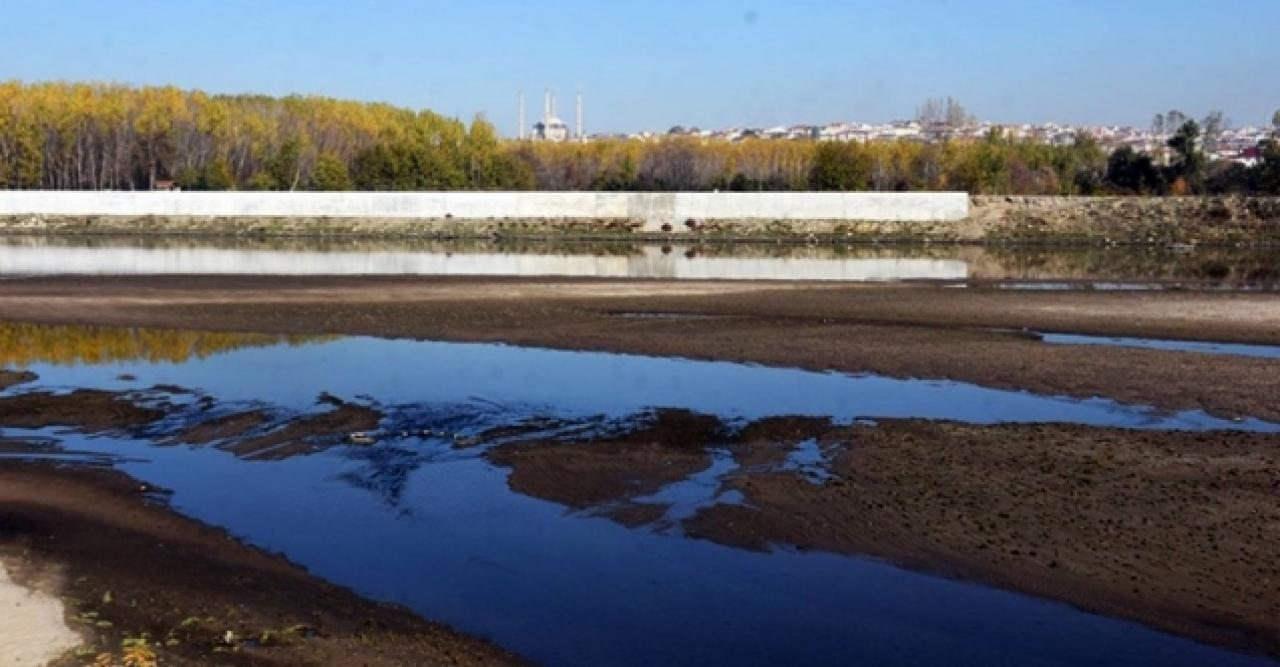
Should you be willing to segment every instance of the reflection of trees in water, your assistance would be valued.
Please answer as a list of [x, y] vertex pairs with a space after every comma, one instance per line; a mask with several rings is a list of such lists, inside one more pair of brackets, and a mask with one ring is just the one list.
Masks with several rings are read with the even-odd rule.
[[280, 345], [302, 345], [332, 340], [335, 336], [274, 335], [181, 330], [70, 325], [48, 325], [21, 323], [0, 323], [0, 365], [24, 366], [34, 363], [50, 363], [67, 365], [108, 363], [121, 361], [182, 362], [194, 358], [199, 359], [239, 349]]

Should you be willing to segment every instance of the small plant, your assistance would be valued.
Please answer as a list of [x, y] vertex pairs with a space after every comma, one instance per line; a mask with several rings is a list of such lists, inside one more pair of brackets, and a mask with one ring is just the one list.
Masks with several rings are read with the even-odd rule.
[[122, 642], [122, 664], [126, 667], [158, 667], [158, 657], [150, 646], [148, 636], [144, 634], [140, 637], [133, 638], [127, 637]]

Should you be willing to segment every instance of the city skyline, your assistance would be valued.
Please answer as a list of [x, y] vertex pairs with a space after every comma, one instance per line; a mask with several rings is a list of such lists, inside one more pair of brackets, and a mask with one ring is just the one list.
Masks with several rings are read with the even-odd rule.
[[308, 94], [383, 102], [465, 118], [482, 113], [507, 136], [516, 136], [516, 91], [582, 91], [588, 102], [588, 133], [661, 132], [673, 126], [726, 128], [910, 119], [926, 97], [955, 96], [980, 118], [998, 123], [1148, 126], [1154, 113], [1177, 108], [1196, 118], [1219, 108], [1238, 125], [1265, 125], [1280, 102], [1262, 83], [1280, 67], [1280, 44], [1269, 38], [1268, 27], [1280, 21], [1280, 5], [1228, 0], [1205, 12], [1197, 5], [1139, 0], [1118, 6], [1090, 0], [1065, 7], [997, 0], [978, 5], [949, 2], [744, 2], [716, 0], [691, 6], [662, 1], [642, 5], [564, 2], [549, 16], [530, 14], [524, 4], [499, 2], [479, 8], [387, 1], [357, 3], [277, 2], [263, 5], [237, 0], [209, 8], [140, 1], [125, 8], [78, 0], [51, 3], [14, 0], [0, 32], [10, 50], [0, 68], [0, 79], [102, 81], [195, 88], [214, 93]]

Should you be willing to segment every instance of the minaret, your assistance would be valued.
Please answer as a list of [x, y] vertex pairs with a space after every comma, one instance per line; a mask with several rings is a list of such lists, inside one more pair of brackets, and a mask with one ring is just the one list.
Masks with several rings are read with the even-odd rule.
[[518, 95], [518, 130], [517, 135], [518, 139], [522, 141], [526, 138], [525, 111], [525, 97], [523, 91], [521, 90]]
[[579, 90], [576, 97], [576, 117], [575, 136], [578, 141], [582, 141], [584, 137], [583, 114], [582, 95]]
[[553, 112], [553, 105], [551, 91], [547, 88], [544, 93], [544, 111], [543, 122], [548, 125]]

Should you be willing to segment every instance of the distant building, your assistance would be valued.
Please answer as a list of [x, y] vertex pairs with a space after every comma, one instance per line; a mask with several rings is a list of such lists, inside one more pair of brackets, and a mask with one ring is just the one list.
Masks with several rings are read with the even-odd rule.
[[[556, 101], [552, 92], [546, 91], [544, 101], [544, 112], [542, 120], [533, 124], [532, 129], [531, 139], [535, 141], [564, 142], [573, 139], [580, 141], [584, 138], [582, 118], [582, 99], [579, 93], [576, 103], [576, 128], [572, 134], [566, 123], [556, 115]], [[523, 116], [523, 102], [521, 108], [521, 116]]]

